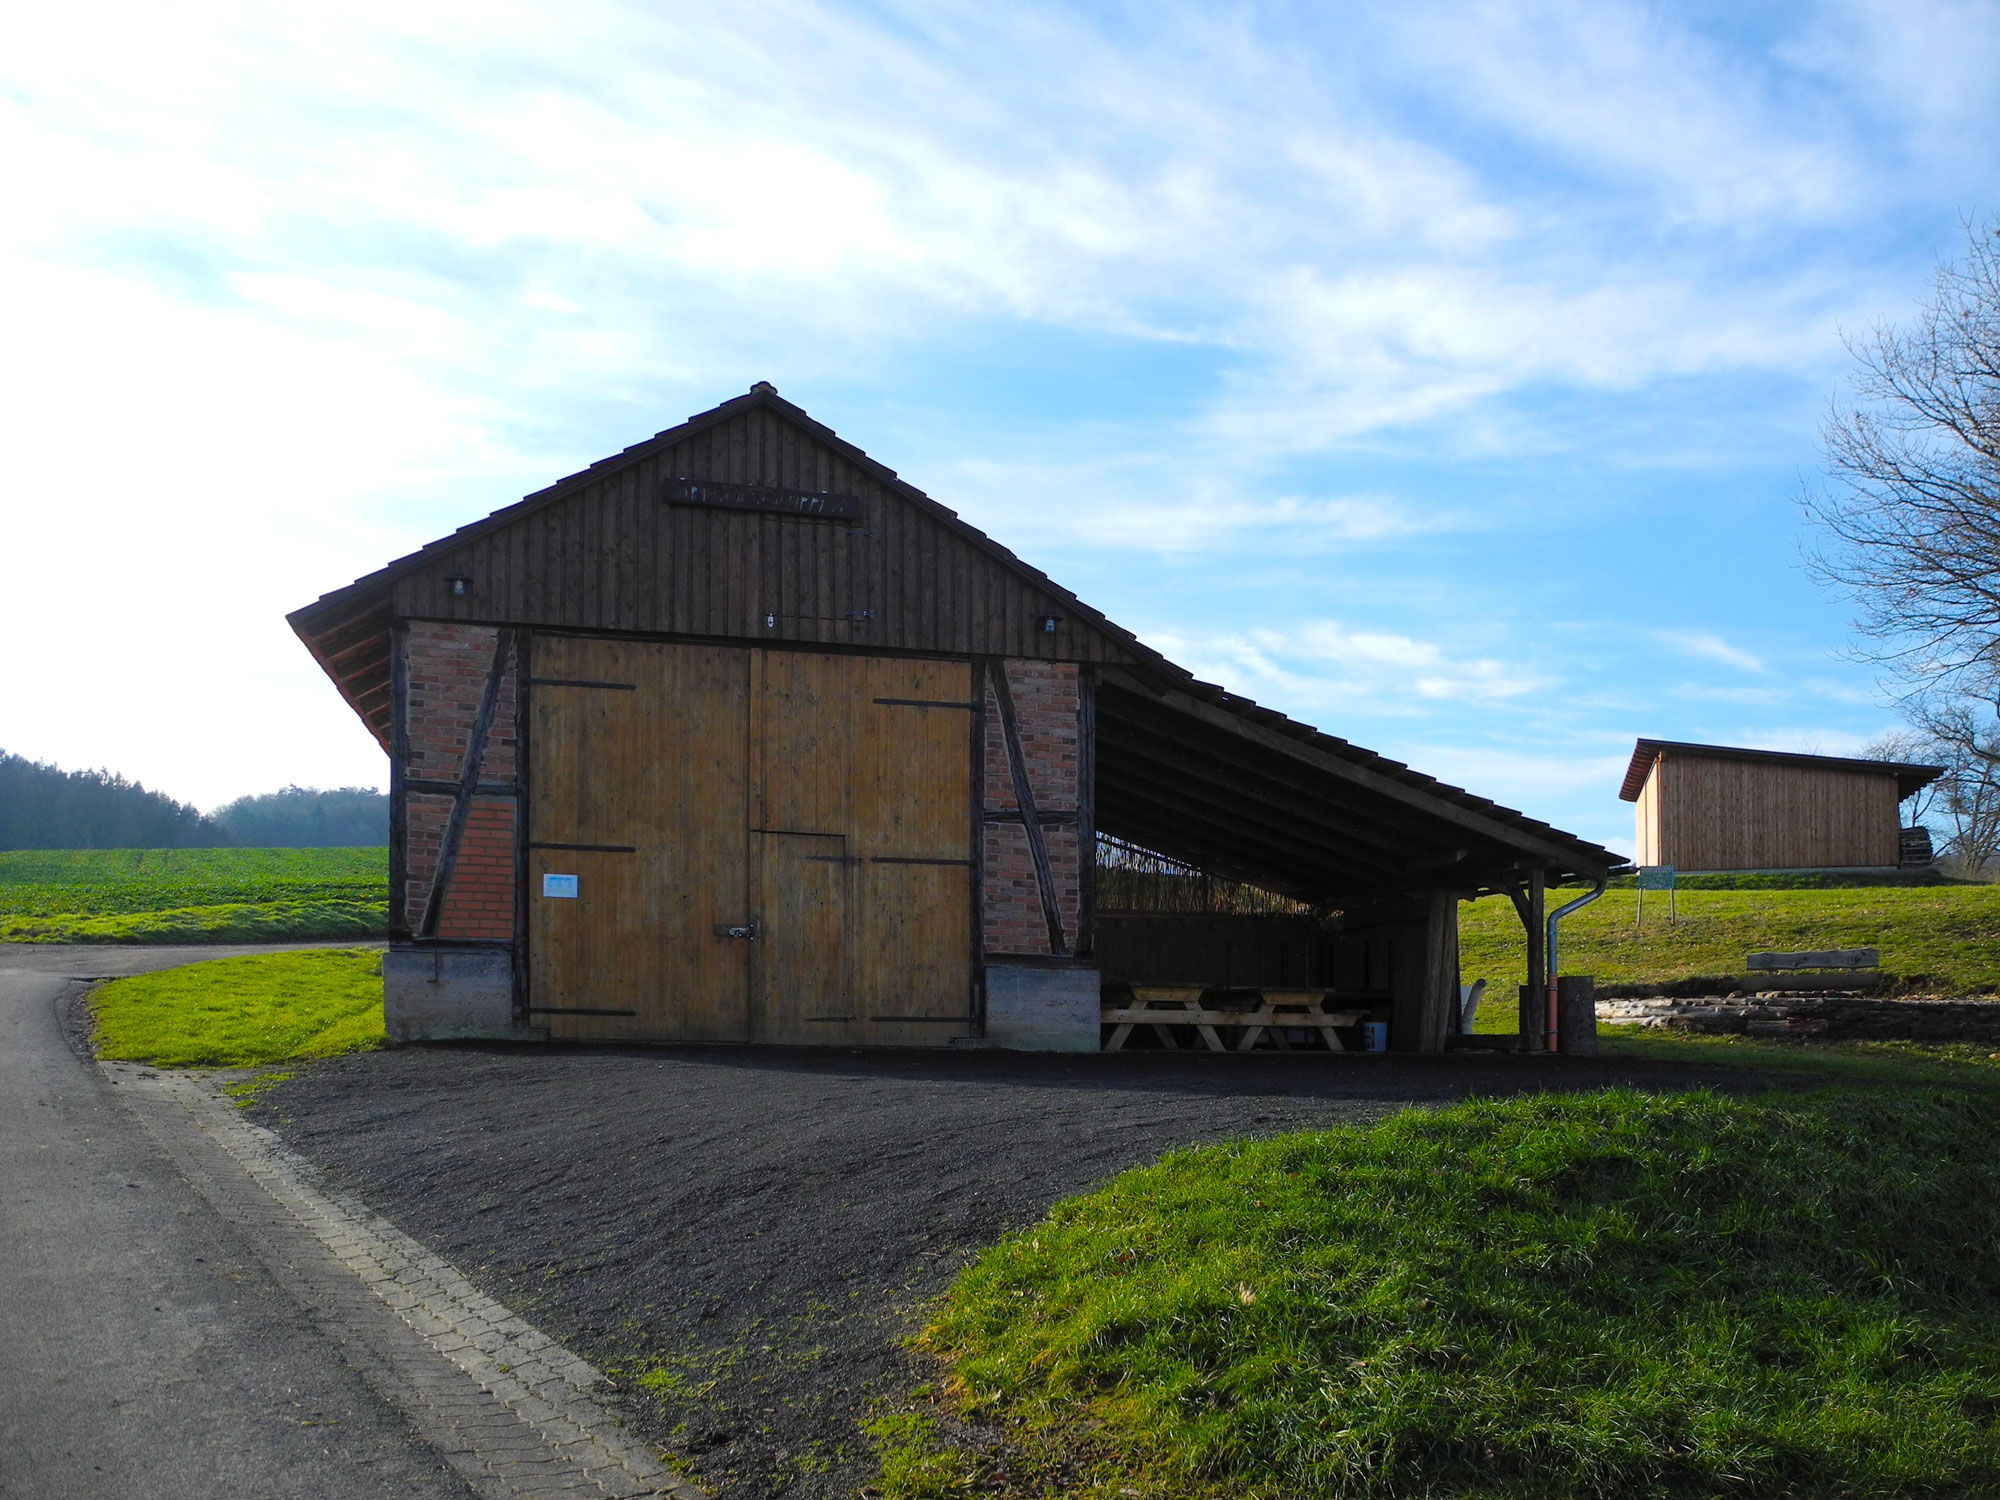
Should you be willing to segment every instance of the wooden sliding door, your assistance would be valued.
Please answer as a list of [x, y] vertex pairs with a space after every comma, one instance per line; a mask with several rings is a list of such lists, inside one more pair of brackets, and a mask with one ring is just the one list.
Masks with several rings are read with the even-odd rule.
[[969, 663], [551, 637], [536, 639], [529, 693], [530, 803], [528, 879], [531, 1019], [566, 1037], [934, 1046], [969, 1034], [973, 979], [972, 686]]
[[749, 663], [741, 649], [543, 637], [533, 643], [528, 693], [530, 750], [528, 884], [531, 1019], [563, 1037], [736, 1041], [749, 1036], [747, 944], [718, 937], [715, 929], [746, 921], [749, 896], [743, 768], [748, 721]]

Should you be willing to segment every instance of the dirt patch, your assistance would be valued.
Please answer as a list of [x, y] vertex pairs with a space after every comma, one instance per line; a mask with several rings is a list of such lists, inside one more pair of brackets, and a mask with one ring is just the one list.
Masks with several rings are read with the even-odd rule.
[[417, 1048], [316, 1062], [263, 1098], [255, 1113], [328, 1174], [459, 1267], [475, 1283], [619, 1378], [627, 1420], [671, 1450], [719, 1497], [851, 1497], [874, 1472], [860, 1420], [925, 1377], [900, 1345], [922, 1306], [974, 1252], [1059, 1200], [1183, 1144], [1369, 1120], [1404, 1106], [1541, 1088], [1755, 1086], [1752, 1075], [1607, 1061], [1463, 1054], [1434, 1059], [855, 1053], [730, 1050]]

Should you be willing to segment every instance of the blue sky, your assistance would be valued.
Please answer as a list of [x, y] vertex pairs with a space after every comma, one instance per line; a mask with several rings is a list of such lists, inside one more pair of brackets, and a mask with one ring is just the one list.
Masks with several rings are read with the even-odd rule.
[[1796, 494], [1818, 472], [1817, 425], [1851, 365], [1841, 337], [1908, 317], [1968, 223], [2000, 213], [2000, 6], [1991, 3], [1142, 5], [385, 3], [316, 7], [193, 0], [173, 8], [77, 3], [16, 23], [0, 63], [0, 260], [8, 563], [0, 595], [0, 747], [71, 765], [109, 765], [204, 806], [281, 784], [382, 783], [384, 761], [282, 625], [285, 610], [762, 378], [1196, 671], [1332, 731], [1624, 850], [1632, 839], [1617, 776], [1636, 734], [1848, 753], [1894, 724], [1869, 668], [1847, 659], [1847, 610], [1803, 576]]

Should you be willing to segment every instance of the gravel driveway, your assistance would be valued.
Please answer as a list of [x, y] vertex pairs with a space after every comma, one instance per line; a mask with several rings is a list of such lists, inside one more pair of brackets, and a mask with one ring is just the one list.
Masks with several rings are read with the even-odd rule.
[[[1756, 1078], [1678, 1067], [1462, 1053], [1441, 1058], [853, 1053], [758, 1050], [414, 1048], [315, 1063], [267, 1095], [258, 1114], [300, 1151], [484, 1288], [594, 1362], [625, 1371], [628, 1420], [686, 1457], [694, 1475], [719, 1496], [851, 1496], [873, 1470], [856, 1420], [924, 1377], [899, 1344], [918, 1309], [974, 1251], [1065, 1197], [1182, 1144], [1367, 1120], [1408, 1105], [1543, 1088], [1747, 1086]], [[663, 1389], [639, 1389], [631, 1379], [646, 1368], [668, 1371]]]

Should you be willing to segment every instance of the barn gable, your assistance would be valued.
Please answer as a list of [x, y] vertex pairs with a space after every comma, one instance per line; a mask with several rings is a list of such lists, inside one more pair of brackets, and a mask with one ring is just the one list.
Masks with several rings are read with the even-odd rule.
[[388, 630], [391, 618], [530, 624], [544, 628], [1103, 663], [1137, 663], [1153, 656], [1099, 613], [763, 385], [406, 556], [293, 614], [291, 623], [387, 748]]

